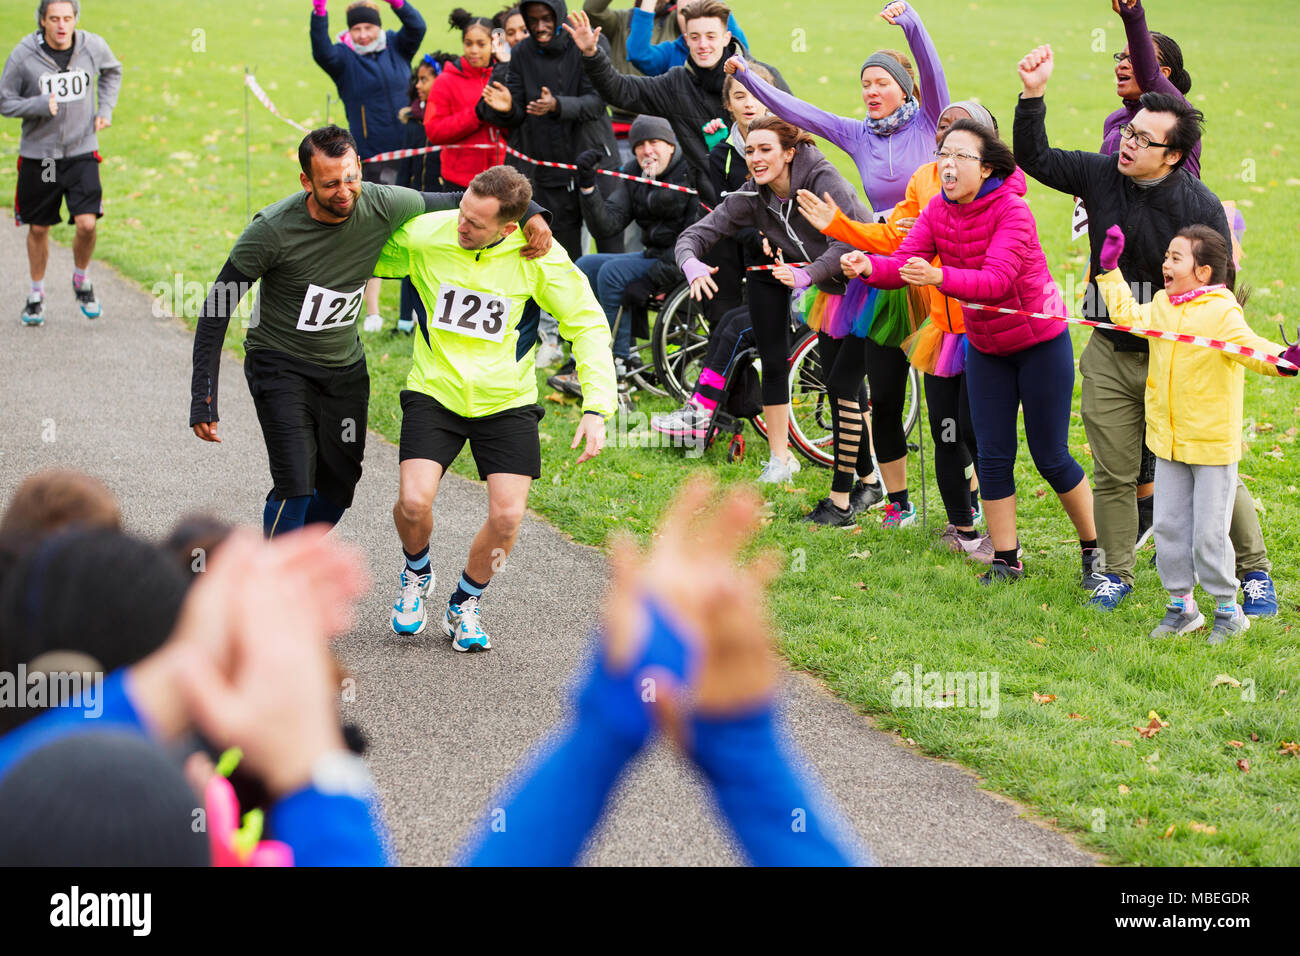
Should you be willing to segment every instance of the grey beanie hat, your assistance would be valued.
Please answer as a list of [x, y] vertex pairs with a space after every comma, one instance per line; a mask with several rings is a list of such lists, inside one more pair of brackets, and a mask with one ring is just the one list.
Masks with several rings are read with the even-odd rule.
[[676, 149], [678, 142], [670, 123], [662, 117], [647, 115], [639, 115], [631, 125], [628, 136], [628, 143], [634, 150], [638, 143], [651, 139], [657, 139], [668, 143]]
[[912, 77], [898, 60], [888, 54], [881, 52], [876, 52], [866, 59], [860, 71], [860, 76], [868, 67], [879, 67], [889, 72], [903, 90], [906, 98], [913, 97], [914, 87]]
[[998, 127], [990, 111], [984, 106], [973, 100], [964, 100], [950, 103], [944, 108], [943, 113], [950, 109], [959, 108], [967, 112], [970, 118], [996, 134], [998, 133]]

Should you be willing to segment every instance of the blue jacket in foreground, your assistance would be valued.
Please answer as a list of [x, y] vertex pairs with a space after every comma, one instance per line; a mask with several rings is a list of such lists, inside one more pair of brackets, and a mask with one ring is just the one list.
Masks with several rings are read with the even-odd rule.
[[[384, 866], [387, 862], [378, 830], [382, 828], [378, 808], [357, 797], [324, 793], [310, 786], [276, 801], [268, 816], [268, 834], [292, 847], [295, 866]], [[0, 779], [26, 756], [63, 737], [89, 733], [114, 732], [135, 734], [147, 738], [151, 736], [129, 695], [125, 670], [119, 670], [105, 679], [101, 698], [102, 712], [93, 719], [79, 707], [54, 707], [0, 738]]]
[[409, 105], [407, 93], [411, 74], [411, 61], [417, 52], [426, 32], [425, 22], [409, 1], [394, 9], [403, 24], [401, 31], [387, 31], [387, 46], [382, 52], [360, 55], [344, 43], [330, 41], [328, 16], [311, 14], [310, 34], [313, 59], [334, 81], [345, 108], [349, 128], [357, 144], [359, 157], [363, 160], [379, 153], [405, 148], [406, 132], [398, 116], [401, 109]]

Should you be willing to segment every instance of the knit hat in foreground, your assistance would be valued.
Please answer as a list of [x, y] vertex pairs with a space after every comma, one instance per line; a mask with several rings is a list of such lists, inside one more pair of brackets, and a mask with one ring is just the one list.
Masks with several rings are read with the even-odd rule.
[[907, 99], [913, 96], [914, 86], [911, 76], [898, 60], [888, 54], [881, 52], [877, 52], [868, 57], [860, 70], [860, 74], [870, 67], [878, 67], [886, 70], [892, 76], [902, 89]]
[[383, 26], [378, 7], [364, 2], [360, 2], [349, 6], [346, 12], [347, 24], [349, 28], [361, 23], [368, 23], [377, 26]]
[[180, 770], [159, 747], [134, 734], [99, 732], [62, 738], [25, 757], [0, 780], [0, 866], [208, 866], [210, 858], [206, 834], [194, 827], [194, 811], [200, 804]]
[[652, 139], [662, 140], [676, 148], [678, 144], [677, 139], [668, 121], [661, 117], [646, 115], [640, 115], [632, 122], [628, 136], [628, 143], [633, 149], [641, 142]]

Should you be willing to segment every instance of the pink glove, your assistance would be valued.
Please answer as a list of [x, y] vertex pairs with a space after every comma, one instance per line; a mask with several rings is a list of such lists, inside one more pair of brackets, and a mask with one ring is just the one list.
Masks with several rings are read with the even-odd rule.
[[313, 14], [317, 16], [325, 16], [327, 13], [327, 0], [313, 0]]
[[698, 279], [708, 276], [712, 274], [710, 267], [697, 258], [691, 257], [686, 260], [681, 267], [688, 283], [692, 283]]
[[1108, 272], [1116, 269], [1125, 245], [1125, 239], [1122, 229], [1116, 224], [1108, 229], [1099, 254], [1099, 264], [1103, 272]]
[[387, 1], [395, 11], [400, 8], [404, 5], [405, 0], [387, 0]]
[[810, 276], [806, 269], [796, 266], [791, 266], [790, 268], [795, 280], [794, 291], [802, 291], [808, 288], [813, 284]]

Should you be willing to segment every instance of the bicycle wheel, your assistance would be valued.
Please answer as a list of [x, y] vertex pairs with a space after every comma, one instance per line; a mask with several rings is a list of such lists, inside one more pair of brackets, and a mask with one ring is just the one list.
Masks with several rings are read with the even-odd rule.
[[703, 303], [691, 299], [689, 284], [683, 283], [670, 292], [656, 318], [651, 338], [654, 368], [660, 384], [669, 396], [680, 402], [686, 402], [694, 392], [705, 358], [710, 330], [709, 320]]
[[905, 399], [904, 426], [905, 435], [910, 437], [919, 422], [922, 387], [920, 372], [913, 366], [909, 371], [907, 383], [907, 394]]

